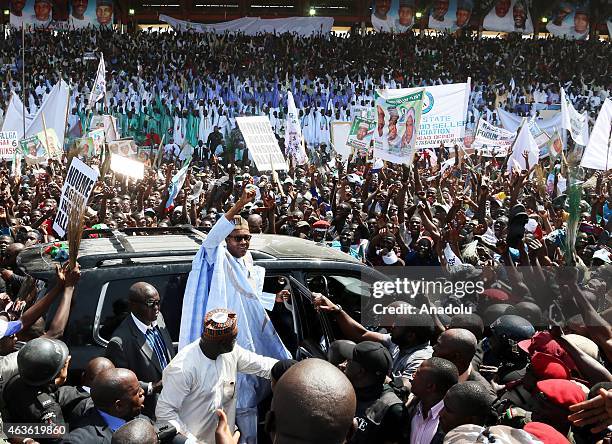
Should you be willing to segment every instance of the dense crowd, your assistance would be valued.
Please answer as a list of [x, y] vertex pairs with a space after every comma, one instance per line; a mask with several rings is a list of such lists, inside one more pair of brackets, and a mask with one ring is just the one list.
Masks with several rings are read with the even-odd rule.
[[[375, 89], [461, 82], [473, 78], [468, 121], [484, 118], [495, 124], [497, 107], [525, 116], [557, 105], [562, 86], [578, 110], [586, 109], [593, 120], [611, 89], [610, 42], [397, 35], [298, 38], [289, 35], [249, 37], [140, 32], [136, 35], [88, 31], [69, 33], [35, 33], [26, 36], [26, 106], [33, 113], [60, 77], [71, 84], [69, 128], [74, 136], [86, 131], [91, 116], [86, 107], [98, 60], [85, 61], [85, 54], [103, 52], [107, 65], [107, 95], [94, 111], [115, 115], [122, 133], [134, 137], [140, 145], [164, 143], [160, 157], [150, 156], [142, 181], [120, 176], [96, 157], [83, 159], [102, 172], [84, 215], [85, 228], [169, 227], [186, 223], [209, 235], [200, 253], [221, 260], [235, 260], [246, 270], [250, 235], [264, 233], [303, 238], [348, 254], [361, 263], [392, 273], [419, 267], [424, 278], [440, 273], [447, 281], [481, 283], [480, 291], [468, 295], [430, 291], [390, 303], [397, 315], [379, 318], [376, 326], [359, 323], [360, 301], [342, 307], [332, 294], [314, 294], [314, 304], [343, 335], [326, 349], [328, 362], [314, 358], [298, 362], [259, 356], [235, 344], [242, 321], [231, 308], [207, 312], [200, 337], [176, 353], [161, 320], [159, 290], [144, 282], [134, 284], [128, 292], [129, 313], [113, 333], [105, 357], [91, 360], [79, 381], [67, 380], [70, 356], [62, 338], [80, 268], [59, 265], [54, 289], [30, 281], [15, 260], [24, 247], [59, 240], [52, 228], [68, 163], [74, 152], [41, 165], [0, 165], [0, 243], [3, 311], [0, 315], [0, 403], [4, 423], [69, 424], [69, 433], [45, 438], [50, 442], [157, 442], [156, 427], [175, 427], [179, 438], [218, 444], [231, 442], [237, 416], [233, 386], [237, 371], [271, 379], [273, 396], [265, 427], [273, 442], [370, 443], [593, 443], [609, 439], [612, 422], [612, 308], [611, 177], [609, 172], [577, 171], [580, 149], [568, 146], [564, 157], [544, 159], [522, 171], [506, 170], [506, 159], [464, 153], [455, 145], [416, 155], [411, 166], [391, 164], [362, 156], [336, 157], [329, 140], [329, 124], [336, 119], [350, 121], [357, 108], [370, 106]], [[236, 116], [267, 114], [283, 147], [287, 89], [294, 93], [312, 162], [269, 174], [260, 173], [250, 160], [235, 124]], [[11, 90], [21, 94], [19, 38], [0, 49], [3, 100], [9, 101]], [[170, 193], [172, 178], [192, 155], [187, 177], [176, 198]], [[291, 292], [276, 293], [273, 308], [291, 307]], [[140, 353], [146, 342], [150, 355], [145, 359]], [[45, 316], [54, 301], [58, 309]]]

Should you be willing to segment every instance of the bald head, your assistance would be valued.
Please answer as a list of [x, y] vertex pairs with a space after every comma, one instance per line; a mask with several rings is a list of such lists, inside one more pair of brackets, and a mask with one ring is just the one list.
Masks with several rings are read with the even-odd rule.
[[101, 373], [106, 370], [115, 368], [114, 364], [108, 359], [104, 357], [98, 357], [89, 361], [83, 373], [82, 378], [82, 385], [88, 387], [92, 387], [94, 379]]
[[137, 282], [130, 287], [128, 293], [129, 303], [130, 301], [130, 312], [146, 325], [150, 325], [156, 320], [159, 313], [160, 303], [160, 295], [154, 286], [145, 282]]
[[469, 330], [461, 328], [452, 328], [444, 332], [439, 336], [438, 341], [434, 348], [433, 356], [446, 359], [454, 363], [460, 374], [466, 371], [470, 364], [473, 357], [476, 352], [477, 344], [477, 340], [474, 334]]
[[135, 419], [128, 422], [115, 431], [112, 437], [111, 444], [157, 444], [158, 440], [155, 428], [149, 421], [142, 419]]
[[356, 406], [356, 399], [353, 387], [345, 375], [330, 363], [322, 360], [313, 358], [294, 364], [277, 382], [272, 402], [272, 410], [274, 414], [273, 427], [276, 444], [315, 442], [319, 444], [339, 444], [344, 442], [351, 428]]
[[107, 413], [120, 418], [126, 419], [131, 419], [135, 417], [140, 413], [144, 399], [144, 393], [134, 372], [128, 369], [120, 368], [112, 368], [103, 371], [97, 375], [93, 382], [90, 393], [95, 407]]
[[145, 282], [137, 282], [130, 287], [128, 291], [128, 297], [130, 301], [141, 301], [145, 299], [149, 296], [154, 295], [158, 293], [156, 289], [152, 285]]
[[252, 214], [248, 216], [247, 221], [249, 228], [250, 233], [257, 234], [261, 233], [262, 231], [263, 221], [262, 217], [258, 214]]

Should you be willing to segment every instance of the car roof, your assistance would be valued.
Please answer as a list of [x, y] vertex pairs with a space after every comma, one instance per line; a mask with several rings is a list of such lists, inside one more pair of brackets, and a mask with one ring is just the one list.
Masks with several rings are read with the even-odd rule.
[[[154, 263], [174, 261], [190, 261], [198, 250], [206, 235], [190, 227], [180, 229], [182, 230], [166, 229], [164, 234], [155, 234], [160, 231], [142, 230], [139, 234], [134, 230], [102, 230], [105, 237], [82, 239], [79, 251], [79, 262], [82, 269], [93, 268], [102, 264], [108, 265], [119, 264], [127, 259], [132, 263]], [[320, 260], [351, 263], [361, 263], [349, 255], [333, 248], [304, 239], [281, 235], [256, 234], [252, 238], [249, 250], [256, 261], [267, 260]], [[41, 244], [24, 249], [17, 261], [19, 267], [28, 273], [44, 273], [54, 270], [55, 263], [47, 252], [55, 244]]]

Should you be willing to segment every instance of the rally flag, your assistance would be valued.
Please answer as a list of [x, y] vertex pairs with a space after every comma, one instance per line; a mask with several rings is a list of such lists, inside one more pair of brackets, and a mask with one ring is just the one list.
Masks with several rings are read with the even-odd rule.
[[298, 165], [302, 165], [308, 161], [304, 146], [302, 143], [303, 136], [298, 116], [298, 112], [295, 103], [292, 92], [288, 90], [287, 102], [288, 106], [288, 110], [286, 122], [285, 143], [285, 154], [289, 157], [293, 157]]
[[575, 143], [582, 146], [587, 146], [589, 140], [588, 123], [588, 115], [586, 111], [581, 114], [577, 112], [567, 97], [563, 88], [561, 88], [561, 102], [562, 128], [569, 130], [571, 136]]
[[102, 98], [103, 98], [106, 92], [106, 72], [104, 58], [102, 53], [94, 82], [94, 84], [90, 94], [87, 109], [92, 109], [94, 104], [98, 102]]
[[512, 148], [512, 152], [507, 165], [508, 171], [512, 171], [513, 167], [517, 166], [522, 170], [526, 169], [525, 159], [524, 159], [523, 154], [526, 150], [528, 153], [528, 159], [530, 168], [531, 167], [539, 162], [539, 149], [532, 135], [528, 123], [524, 122], [520, 129]]
[[174, 205], [174, 201], [182, 187], [186, 179], [187, 173], [190, 163], [189, 161], [186, 161], [183, 166], [171, 180], [168, 191], [169, 195], [168, 199], [166, 203], [166, 209], [167, 209]]
[[581, 167], [607, 171], [606, 170], [612, 168], [612, 101], [608, 98], [606, 98], [597, 118], [589, 141], [582, 156]]

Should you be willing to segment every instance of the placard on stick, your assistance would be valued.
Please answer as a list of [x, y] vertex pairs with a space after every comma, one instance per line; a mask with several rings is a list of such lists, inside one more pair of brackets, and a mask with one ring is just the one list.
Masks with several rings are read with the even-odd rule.
[[0, 159], [12, 160], [19, 145], [18, 140], [17, 131], [0, 131]]
[[61, 237], [65, 235], [67, 230], [71, 207], [75, 205], [79, 206], [86, 205], [92, 191], [98, 178], [99, 173], [75, 157], [72, 161], [62, 189], [62, 194], [56, 217], [54, 221], [53, 228], [57, 234]]
[[284, 170], [288, 170], [288, 166], [278, 144], [276, 137], [273, 131], [268, 117], [264, 116], [250, 116], [248, 117], [237, 117], [236, 120], [241, 131], [250, 154], [254, 161], [259, 171]]

